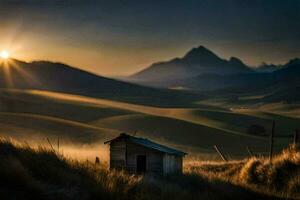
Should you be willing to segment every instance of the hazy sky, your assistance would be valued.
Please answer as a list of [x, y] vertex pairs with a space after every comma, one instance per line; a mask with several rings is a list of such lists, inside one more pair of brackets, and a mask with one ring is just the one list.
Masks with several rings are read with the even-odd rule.
[[99, 1], [55, 0], [0, 0], [0, 49], [9, 49], [14, 57], [28, 61], [33, 60], [47, 60], [64, 62], [99, 74], [111, 76], [120, 75], [126, 75], [139, 70], [154, 62], [181, 56], [192, 47], [203, 45], [225, 58], [232, 56], [240, 57], [246, 64], [257, 65], [263, 61], [277, 63], [282, 63], [294, 57], [300, 57], [300, 0], [164, 0]]

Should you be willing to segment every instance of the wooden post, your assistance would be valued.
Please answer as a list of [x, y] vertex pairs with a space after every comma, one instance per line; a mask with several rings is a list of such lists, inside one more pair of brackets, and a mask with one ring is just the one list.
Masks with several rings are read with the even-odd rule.
[[136, 129], [133, 134], [133, 136], [136, 136], [137, 132]]
[[100, 164], [100, 160], [99, 157], [96, 157], [95, 162], [96, 165], [99, 165]]
[[247, 151], [250, 156], [253, 157], [253, 153], [250, 149], [248, 145], [246, 148], [247, 148]]
[[220, 150], [217, 146], [218, 145], [214, 145], [214, 147], [218, 154], [219, 154], [223, 161], [227, 162], [228, 160]]
[[300, 130], [296, 129], [294, 135], [294, 145], [298, 144], [299, 140], [299, 131]]
[[272, 127], [272, 129], [270, 137], [270, 155], [269, 159], [270, 163], [272, 162], [273, 152], [273, 144], [274, 140], [273, 137], [274, 139], [275, 125], [275, 120], [273, 120]]

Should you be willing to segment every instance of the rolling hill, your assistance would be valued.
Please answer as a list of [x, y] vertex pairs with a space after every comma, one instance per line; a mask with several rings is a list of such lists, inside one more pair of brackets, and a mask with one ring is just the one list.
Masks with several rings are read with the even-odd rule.
[[176, 92], [165, 89], [156, 89], [137, 85], [100, 76], [60, 63], [56, 63], [45, 61], [37, 61], [29, 63], [11, 59], [9, 62], [0, 64], [0, 88], [21, 89], [33, 89], [53, 91], [74, 94], [111, 99], [127, 102], [160, 106], [176, 106], [189, 104], [194, 99], [200, 98], [200, 95], [184, 92]]
[[[232, 158], [248, 155], [244, 146], [249, 146], [257, 152], [263, 152], [267, 151], [268, 143], [268, 139], [263, 137], [252, 135], [247, 132], [248, 127], [255, 124], [264, 126], [269, 134], [272, 120], [276, 118], [278, 122], [277, 130], [284, 134], [290, 134], [299, 123], [299, 119], [292, 117], [283, 117], [280, 113], [272, 114], [266, 110], [260, 113], [256, 109], [252, 112], [232, 111], [212, 106], [203, 106], [199, 105], [199, 108], [164, 108], [126, 103], [117, 101], [53, 92], [37, 90], [0, 90], [0, 100], [5, 101], [9, 98], [9, 106], [2, 104], [0, 107], [0, 136], [11, 137], [20, 141], [40, 141], [40, 143], [45, 143], [47, 138], [57, 140], [59, 137], [63, 144], [68, 144], [75, 145], [77, 150], [84, 151], [87, 147], [81, 148], [77, 146], [90, 145], [95, 147], [94, 152], [105, 152], [105, 147], [102, 142], [115, 136], [121, 132], [128, 132], [133, 134], [136, 130], [138, 135], [185, 150], [192, 156], [199, 155], [205, 156], [209, 159], [216, 158], [212, 145], [217, 144]], [[286, 140], [276, 144], [276, 149], [279, 150], [287, 144]]]

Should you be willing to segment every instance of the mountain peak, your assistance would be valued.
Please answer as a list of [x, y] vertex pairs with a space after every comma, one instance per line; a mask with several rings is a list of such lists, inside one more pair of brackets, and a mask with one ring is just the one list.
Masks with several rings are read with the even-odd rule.
[[200, 46], [192, 48], [191, 52], [192, 50], [199, 51], [211, 51], [209, 49], [202, 45], [200, 45]]
[[300, 63], [300, 59], [298, 58], [293, 58], [295, 59], [291, 59], [286, 65], [286, 66], [299, 65]]
[[218, 58], [218, 56], [217, 56], [211, 51], [205, 47], [201, 45], [200, 46], [192, 49], [184, 56], [184, 59], [193, 59], [191, 60], [202, 58], [202, 59], [205, 58]]
[[179, 80], [191, 77], [202, 74], [222, 74], [220, 75], [228, 74], [247, 73], [253, 71], [245, 65], [242, 61], [237, 58], [232, 57], [229, 61], [221, 58], [205, 47], [201, 45], [198, 47], [193, 48], [186, 53], [183, 57], [174, 59], [161, 63], [157, 63], [131, 76], [132, 77], [137, 80], [165, 81], [166, 80]]
[[230, 63], [237, 66], [237, 65], [240, 66], [245, 66], [245, 65], [240, 59], [235, 57], [231, 57], [229, 60]]

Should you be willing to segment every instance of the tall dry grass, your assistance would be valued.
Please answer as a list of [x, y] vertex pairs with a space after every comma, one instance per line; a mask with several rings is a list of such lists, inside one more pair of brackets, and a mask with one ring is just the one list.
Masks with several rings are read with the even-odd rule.
[[226, 181], [232, 184], [241, 186], [250, 190], [275, 196], [285, 198], [295, 198], [300, 199], [300, 155], [299, 146], [295, 145], [291, 145], [273, 158], [271, 163], [268, 158], [262, 157], [254, 157], [240, 161], [235, 161], [226, 163], [222, 162], [218, 163], [201, 163], [197, 165], [187, 165], [185, 170], [189, 173], [194, 173], [208, 178], [211, 180], [221, 180]]
[[[98, 165], [88, 162], [81, 162], [74, 160], [67, 159], [60, 154], [52, 150], [42, 147], [34, 149], [27, 145], [22, 145], [1, 139], [0, 144], [0, 198], [3, 199], [75, 199], [81, 200], [96, 199], [113, 199], [136, 200], [170, 199], [174, 200], [185, 199], [259, 199], [274, 199], [275, 197], [271, 195], [266, 195], [259, 191], [252, 190], [252, 187], [246, 187], [243, 185], [258, 184], [265, 178], [256, 178], [256, 170], [248, 170], [254, 172], [250, 175], [246, 173], [247, 169], [251, 169], [254, 161], [240, 162], [230, 164], [222, 165], [199, 166], [188, 169], [186, 173], [179, 175], [172, 175], [165, 177], [135, 176], [127, 174], [121, 171], [108, 171], [107, 167], [103, 165]], [[299, 178], [289, 179], [290, 186], [289, 191], [295, 195], [298, 190]], [[236, 181], [231, 181], [220, 178], [221, 176], [212, 177], [207, 174], [223, 174], [229, 179], [240, 176], [245, 181], [240, 184]], [[267, 180], [277, 182], [280, 172], [274, 168], [271, 173], [278, 174], [278, 178]], [[291, 160], [298, 160], [297, 156]], [[294, 171], [293, 167], [287, 169]], [[281, 185], [286, 180], [281, 180]], [[274, 164], [278, 161], [274, 160]]]

